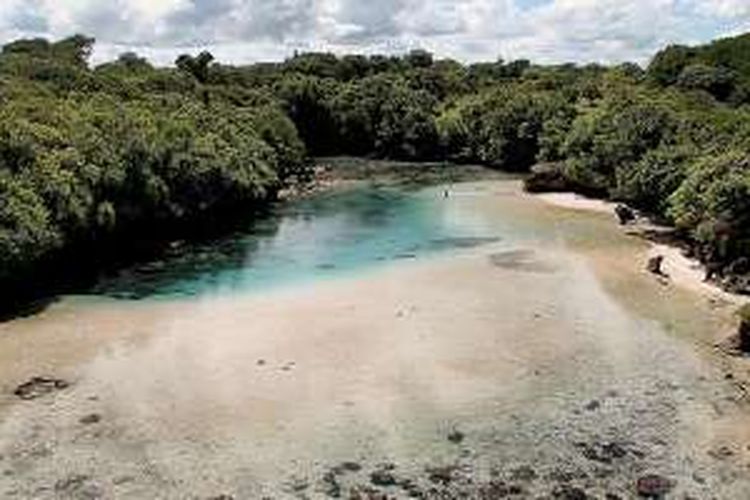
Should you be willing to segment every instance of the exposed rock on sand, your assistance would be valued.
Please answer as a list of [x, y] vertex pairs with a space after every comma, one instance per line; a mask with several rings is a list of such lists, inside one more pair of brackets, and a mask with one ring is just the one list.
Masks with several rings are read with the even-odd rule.
[[662, 269], [662, 265], [664, 261], [664, 255], [656, 255], [648, 259], [647, 268], [649, 272], [658, 276], [666, 276]]
[[625, 225], [630, 223], [636, 220], [636, 216], [634, 211], [626, 205], [622, 204], [617, 204], [614, 209], [614, 212], [618, 219], [621, 225]]
[[[652, 241], [647, 258], [649, 262], [655, 257], [662, 256], [660, 268], [663, 274], [668, 275], [673, 284], [702, 294], [710, 298], [716, 298], [735, 304], [742, 304], [749, 300], [745, 297], [724, 291], [719, 287], [705, 280], [706, 268], [697, 260], [686, 256], [681, 248], [664, 243], [657, 243], [652, 240], [663, 241], [670, 238], [661, 237], [655, 238], [658, 234], [664, 236], [674, 231], [672, 229], [644, 222], [636, 225], [628, 234], [642, 236]], [[533, 197], [551, 205], [569, 209], [602, 213], [615, 214], [618, 207], [615, 203], [567, 192], [534, 194]]]
[[20, 398], [26, 400], [32, 400], [46, 395], [55, 392], [65, 389], [69, 387], [69, 383], [63, 380], [49, 377], [37, 376], [20, 385], [15, 389], [14, 394]]
[[662, 476], [654, 474], [649, 474], [639, 478], [636, 485], [636, 489], [639, 496], [651, 499], [661, 499], [673, 489], [674, 485], [672, 481]]

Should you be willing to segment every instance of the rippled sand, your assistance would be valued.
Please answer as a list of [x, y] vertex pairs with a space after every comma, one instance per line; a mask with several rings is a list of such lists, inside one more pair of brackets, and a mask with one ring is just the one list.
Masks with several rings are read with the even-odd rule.
[[[208, 498], [222, 494], [240, 498], [330, 497], [332, 476], [342, 495], [372, 482], [369, 473], [391, 463], [401, 486], [371, 485], [396, 497], [406, 497], [405, 478], [426, 491], [452, 487], [425, 475], [424, 468], [456, 464], [456, 482], [466, 489], [501, 478], [529, 495], [550, 494], [562, 485], [575, 485], [598, 497], [608, 492], [629, 498], [639, 475], [654, 471], [675, 482], [674, 492], [721, 498], [749, 497], [745, 396], [710, 346], [731, 326], [731, 309], [674, 286], [664, 286], [641, 271], [649, 247], [622, 234], [606, 214], [571, 213], [521, 195], [517, 182], [495, 181], [454, 187], [455, 217], [481, 218], [487, 224], [511, 225], [520, 237], [423, 260], [398, 263], [357, 276], [269, 293], [171, 302], [123, 302], [68, 298], [36, 316], [0, 324], [0, 496], [11, 498]], [[11, 394], [16, 385], [37, 374], [51, 374], [74, 382], [71, 388], [35, 401], [20, 402]], [[603, 461], [596, 451], [602, 443], [618, 443], [623, 452]], [[342, 462], [357, 462], [362, 470], [330, 474]], [[516, 478], [519, 466], [532, 467], [534, 478]], [[101, 421], [80, 421], [95, 413]]]

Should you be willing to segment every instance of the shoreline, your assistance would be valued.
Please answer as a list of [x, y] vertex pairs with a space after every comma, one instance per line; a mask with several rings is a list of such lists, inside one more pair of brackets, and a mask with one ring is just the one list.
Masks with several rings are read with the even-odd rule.
[[[638, 218], [634, 223], [621, 226], [626, 234], [640, 238], [649, 243], [649, 249], [642, 266], [644, 273], [648, 259], [658, 256], [663, 256], [662, 268], [664, 272], [664, 277], [654, 276], [661, 279], [667, 284], [672, 283], [677, 286], [700, 294], [710, 300], [720, 300], [739, 306], [750, 303], [750, 297], [726, 291], [719, 286], [704, 279], [705, 273], [705, 266], [696, 259], [686, 256], [683, 251], [678, 245], [654, 241], [647, 232], [651, 231], [668, 228], [654, 224], [645, 219]], [[614, 225], [616, 223], [614, 210], [618, 203], [599, 199], [591, 198], [572, 192], [556, 192], [554, 193], [530, 193], [526, 195], [555, 207], [572, 210], [592, 212], [611, 215]]]

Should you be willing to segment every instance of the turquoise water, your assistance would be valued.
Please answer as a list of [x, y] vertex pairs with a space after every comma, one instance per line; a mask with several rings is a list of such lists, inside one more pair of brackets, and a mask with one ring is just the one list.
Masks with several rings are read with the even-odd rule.
[[208, 244], [194, 245], [179, 249], [162, 259], [135, 266], [101, 280], [91, 292], [97, 295], [128, 299], [163, 297], [185, 297], [258, 290], [334, 277], [398, 260], [415, 259], [446, 250], [471, 247], [500, 240], [500, 236], [481, 219], [462, 207], [468, 193], [455, 192], [445, 198], [443, 188], [428, 188], [417, 190], [369, 186], [345, 191], [318, 195], [312, 198], [278, 205], [266, 216], [228, 237]]

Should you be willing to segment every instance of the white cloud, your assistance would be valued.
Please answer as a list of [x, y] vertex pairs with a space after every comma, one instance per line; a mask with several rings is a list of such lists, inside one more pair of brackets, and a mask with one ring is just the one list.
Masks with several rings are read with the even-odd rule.
[[717, 15], [723, 17], [739, 17], [750, 16], [750, 2], [747, 0], [708, 0], [700, 3], [701, 10], [709, 14]]
[[543, 4], [535, 0], [530, 8], [528, 0], [123, 0], [0, 0], [0, 39], [6, 41], [19, 36], [37, 36], [62, 37], [79, 31], [98, 38], [97, 58], [108, 57], [121, 50], [135, 49], [162, 62], [169, 62], [178, 52], [205, 47], [235, 62], [280, 58], [296, 49], [369, 52], [378, 51], [395, 52], [421, 46], [443, 55], [468, 60], [523, 57], [548, 62], [571, 60], [610, 62], [626, 60], [643, 61], [666, 43], [693, 43], [750, 28], [750, 0], [550, 0]]

